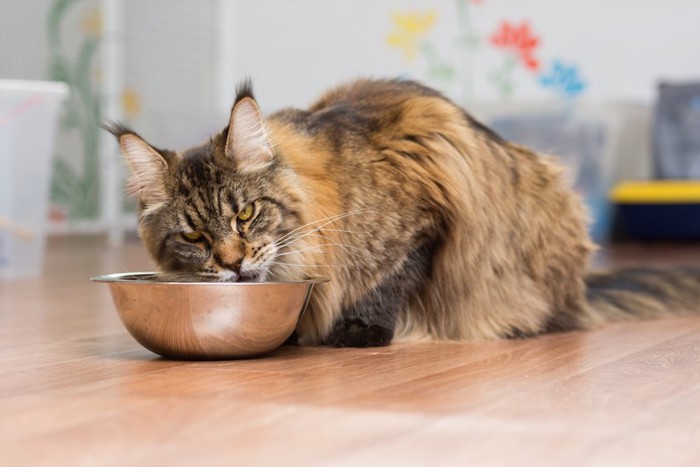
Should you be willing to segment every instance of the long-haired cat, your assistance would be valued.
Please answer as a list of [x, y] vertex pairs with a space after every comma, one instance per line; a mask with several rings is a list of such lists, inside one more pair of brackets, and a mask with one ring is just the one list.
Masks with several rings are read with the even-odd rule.
[[628, 270], [610, 274], [587, 275], [587, 261], [594, 247], [588, 237], [583, 204], [565, 182], [557, 161], [502, 139], [438, 92], [408, 80], [359, 80], [326, 93], [307, 110], [287, 109], [264, 118], [256, 104], [249, 81], [239, 87], [227, 127], [200, 146], [182, 151], [157, 150], [124, 126], [111, 126], [133, 175], [130, 189], [140, 197], [140, 236], [153, 259], [165, 273], [192, 273], [224, 282], [240, 279], [284, 281], [327, 275], [332, 281], [317, 288], [297, 331], [300, 343], [345, 346], [384, 346], [394, 339], [421, 338], [448, 340], [486, 339], [528, 336], [549, 331], [592, 328], [610, 320], [700, 312], [700, 272], [688, 270]]

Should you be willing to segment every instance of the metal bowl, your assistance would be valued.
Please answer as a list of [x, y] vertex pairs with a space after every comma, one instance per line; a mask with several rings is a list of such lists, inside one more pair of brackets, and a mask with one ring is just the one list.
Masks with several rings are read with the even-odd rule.
[[96, 277], [91, 280], [108, 284], [115, 305], [121, 320], [128, 331], [141, 345], [155, 353], [167, 358], [188, 359], [224, 359], [249, 357], [264, 354], [278, 348], [291, 336], [307, 305], [314, 286], [328, 280], [324, 278], [282, 283], [266, 282], [163, 282], [156, 273], [127, 273]]

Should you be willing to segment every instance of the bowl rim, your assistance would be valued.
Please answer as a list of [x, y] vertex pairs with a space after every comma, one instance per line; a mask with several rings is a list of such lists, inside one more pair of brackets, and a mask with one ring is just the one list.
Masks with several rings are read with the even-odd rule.
[[157, 285], [200, 286], [246, 286], [251, 285], [255, 286], [272, 285], [307, 284], [317, 284], [329, 282], [330, 278], [323, 276], [316, 277], [303, 280], [280, 282], [280, 281], [249, 282], [201, 281], [194, 282], [162, 281], [143, 279], [138, 279], [138, 277], [147, 277], [161, 274], [157, 272], [127, 272], [125, 273], [117, 273], [90, 277], [89, 281], [103, 283], [113, 283], [149, 285], [157, 284]]

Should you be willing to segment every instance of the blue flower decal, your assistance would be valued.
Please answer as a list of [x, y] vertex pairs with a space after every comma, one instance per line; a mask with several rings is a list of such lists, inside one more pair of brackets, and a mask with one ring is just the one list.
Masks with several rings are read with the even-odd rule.
[[548, 73], [540, 75], [539, 80], [541, 86], [560, 94], [563, 98], [572, 98], [583, 92], [587, 86], [581, 79], [579, 75], [579, 70], [576, 65], [568, 66], [559, 60], [554, 60]]

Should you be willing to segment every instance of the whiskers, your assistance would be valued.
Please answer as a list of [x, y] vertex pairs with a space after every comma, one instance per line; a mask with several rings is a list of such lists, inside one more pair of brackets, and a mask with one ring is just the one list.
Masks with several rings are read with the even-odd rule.
[[[321, 219], [303, 225], [289, 232], [278, 239], [273, 244], [278, 253], [265, 263], [273, 266], [284, 267], [329, 268], [349, 268], [348, 264], [307, 264], [300, 262], [294, 262], [294, 257], [304, 252], [329, 253], [337, 258], [339, 249], [343, 254], [360, 258], [363, 249], [349, 244], [337, 241], [327, 235], [329, 233], [359, 233], [352, 230], [336, 228], [328, 226], [351, 216], [368, 213], [370, 210], [355, 210]], [[318, 244], [296, 248], [300, 241], [313, 237], [321, 239]], [[288, 261], [274, 261], [285, 257], [290, 257]]]
[[278, 239], [275, 243], [279, 249], [294, 243], [308, 235], [318, 232], [328, 231], [343, 232], [352, 232], [354, 231], [335, 229], [325, 229], [324, 227], [333, 223], [354, 215], [365, 214], [371, 211], [368, 210], [357, 210], [317, 220], [303, 225], [292, 230]]
[[282, 262], [268, 261], [266, 264], [281, 266], [307, 267], [310, 268], [335, 268], [346, 269], [350, 269], [354, 266], [347, 265], [335, 264], [312, 264], [292, 263]]

